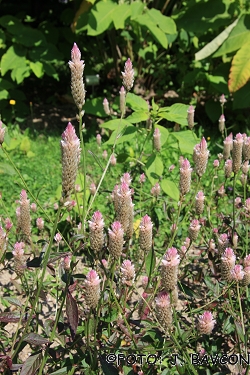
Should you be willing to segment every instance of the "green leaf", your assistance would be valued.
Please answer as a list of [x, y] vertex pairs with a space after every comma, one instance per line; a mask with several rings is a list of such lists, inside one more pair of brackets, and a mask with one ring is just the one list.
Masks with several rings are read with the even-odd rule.
[[27, 47], [32, 47], [34, 48], [42, 44], [46, 43], [46, 41], [45, 37], [42, 32], [36, 29], [22, 25], [22, 27], [16, 27], [11, 29], [12, 34], [16, 35], [15, 36], [15, 41], [20, 44]]
[[174, 34], [177, 32], [176, 27], [176, 25], [173, 19], [169, 17], [163, 15], [160, 10], [158, 10], [154, 8], [148, 10], [148, 14], [152, 21], [157, 25], [158, 25], [161, 30], [165, 33], [170, 34]]
[[27, 136], [23, 138], [20, 145], [20, 150], [25, 152], [26, 154], [29, 150], [30, 152], [31, 144], [29, 137], [28, 138]]
[[168, 46], [168, 41], [166, 35], [160, 28], [156, 26], [154, 22], [151, 21], [151, 19], [147, 13], [144, 13], [144, 14], [137, 16], [135, 20], [138, 23], [142, 26], [145, 26], [151, 33], [155, 40], [159, 42], [166, 50]]
[[160, 182], [160, 185], [163, 191], [172, 198], [177, 201], [179, 201], [179, 190], [174, 182], [170, 180], [164, 179]]
[[237, 109], [248, 108], [250, 105], [250, 82], [249, 82], [236, 92], [234, 93], [233, 98], [234, 98], [233, 103], [233, 109]]
[[85, 113], [100, 117], [107, 117], [107, 116], [104, 111], [103, 106], [103, 98], [94, 98], [90, 100], [87, 100], [84, 106], [84, 109]]
[[168, 138], [169, 134], [169, 132], [165, 127], [158, 125], [154, 126], [159, 129], [161, 134], [160, 141], [161, 139], [161, 146], [163, 146], [166, 142]]
[[35, 355], [34, 355], [27, 358], [22, 367], [22, 369], [20, 375], [34, 375], [41, 364], [42, 363], [43, 355], [44, 354], [40, 353]]
[[142, 14], [142, 13], [144, 9], [144, 4], [141, 2], [133, 2], [130, 4], [131, 14], [131, 20], [134, 20], [138, 15]]
[[143, 111], [138, 111], [134, 112], [129, 116], [125, 119], [128, 121], [133, 124], [134, 123], [138, 123], [144, 121], [146, 121], [149, 117], [149, 113], [147, 113]]
[[5, 297], [3, 298], [9, 302], [9, 303], [18, 307], [22, 307], [22, 303], [16, 298], [12, 297]]
[[[0, 174], [6, 175], [10, 175], [11, 176], [16, 174], [16, 172], [14, 168], [10, 165], [7, 163], [1, 162], [0, 165]], [[7, 150], [7, 147], [6, 148]]]
[[9, 98], [9, 94], [7, 90], [0, 90], [0, 100], [7, 99]]
[[156, 262], [155, 252], [154, 254], [153, 246], [148, 253], [146, 257], [145, 262], [146, 273], [149, 278], [155, 268]]
[[190, 106], [179, 103], [176, 103], [172, 105], [173, 106], [162, 108], [159, 112], [159, 116], [168, 120], [168, 121], [175, 122], [183, 126], [187, 126], [188, 125], [187, 120], [187, 111], [189, 107]]
[[152, 155], [148, 160], [145, 166], [146, 170], [146, 174], [150, 181], [152, 185], [156, 185], [154, 184], [159, 181], [159, 180], [162, 175], [164, 169], [163, 164], [161, 158], [156, 155]]
[[30, 344], [40, 346], [44, 345], [49, 343], [49, 340], [45, 338], [38, 334], [34, 333], [29, 333], [26, 337], [25, 335], [24, 341], [28, 342]]
[[126, 120], [122, 119], [115, 119], [106, 122], [102, 124], [100, 124], [100, 128], [101, 127], [112, 130], [117, 130], [119, 127], [119, 130], [124, 128], [125, 126], [130, 125], [132, 124]]
[[179, 146], [181, 153], [185, 154], [187, 153], [189, 154], [193, 154], [193, 151], [194, 147], [197, 143], [198, 139], [196, 135], [190, 130], [185, 130], [187, 131], [174, 132], [170, 134], [177, 139], [179, 144]]
[[68, 375], [68, 371], [69, 371], [67, 367], [64, 367], [50, 374], [51, 375]]
[[30, 76], [30, 70], [29, 66], [25, 65], [18, 67], [12, 70], [11, 74], [11, 78], [17, 82], [18, 84], [22, 83], [25, 78]]
[[9, 70], [14, 70], [12, 69], [18, 68], [22, 66], [26, 66], [26, 57], [25, 59], [26, 51], [20, 46], [11, 46], [7, 51], [2, 57], [1, 62], [1, 71], [2, 77]]
[[126, 97], [126, 104], [135, 111], [141, 110], [144, 111], [149, 111], [148, 103], [142, 98], [134, 94], [130, 93], [128, 93]]
[[215, 38], [209, 43], [199, 51], [195, 54], [195, 60], [198, 61], [203, 59], [213, 54], [222, 44], [228, 37], [231, 32], [235, 26], [236, 26], [239, 19], [237, 19], [222, 32]]
[[246, 14], [248, 15], [243, 15], [238, 21], [237, 25], [234, 27], [229, 36], [223, 44], [215, 53], [212, 57], [219, 57], [230, 53], [236, 51], [240, 48], [249, 40], [250, 32], [250, 14]]
[[[116, 131], [113, 132], [110, 138], [107, 142], [104, 143], [104, 145], [113, 145], [116, 137], [118, 136], [118, 138], [116, 144], [118, 144], [129, 141], [135, 138], [135, 134], [137, 131], [137, 130], [133, 125], [129, 125], [131, 126], [124, 127], [120, 130], [118, 134], [117, 133]], [[124, 130], [125, 128], [125, 132]]]
[[[228, 86], [230, 92], [235, 92], [246, 84], [250, 77], [250, 56], [249, 43], [246, 43], [240, 49], [236, 54], [233, 59], [231, 68], [230, 70]], [[249, 42], [250, 42], [250, 36], [249, 38]]]
[[238, 323], [235, 319], [235, 327], [238, 335], [242, 343], [245, 343], [245, 336], [243, 330], [242, 324], [239, 321]]
[[77, 303], [75, 299], [68, 290], [66, 297], [66, 313], [68, 320], [70, 328], [72, 339], [74, 339], [78, 325], [79, 317], [78, 308]]
[[115, 8], [115, 12], [112, 15], [112, 19], [116, 30], [117, 29], [124, 29], [126, 20], [131, 14], [131, 5], [125, 4], [119, 4], [119, 6]]
[[43, 64], [41, 62], [37, 61], [36, 63], [30, 62], [30, 67], [33, 72], [36, 76], [37, 78], [41, 78], [42, 77], [44, 73], [43, 68]]
[[88, 27], [88, 35], [95, 36], [100, 34], [107, 30], [111, 24], [113, 20], [113, 12], [114, 14], [117, 6], [118, 8], [118, 4], [114, 4], [112, 1], [106, 0], [108, 1], [102, 0], [104, 1], [99, 2], [92, 8], [91, 9], [88, 22], [89, 22]]

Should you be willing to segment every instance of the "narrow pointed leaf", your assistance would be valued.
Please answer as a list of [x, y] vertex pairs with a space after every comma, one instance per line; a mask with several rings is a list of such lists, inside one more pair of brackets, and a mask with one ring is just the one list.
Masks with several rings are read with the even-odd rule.
[[234, 92], [238, 90], [246, 84], [250, 77], [250, 54], [249, 43], [245, 43], [241, 48], [236, 54], [233, 59], [232, 64], [230, 71], [228, 86], [230, 92]]
[[42, 353], [39, 353], [39, 354], [32, 356], [28, 357], [24, 364], [20, 375], [34, 375], [41, 364], [43, 356], [42, 357]]
[[17, 299], [13, 297], [5, 297], [4, 299], [8, 301], [10, 304], [20, 307], [22, 307], [22, 303]]
[[45, 338], [38, 334], [34, 333], [29, 333], [24, 339], [24, 341], [28, 342], [29, 344], [41, 346], [40, 345], [48, 344], [49, 342], [49, 340]]
[[152, 247], [146, 257], [145, 261], [146, 273], [149, 278], [151, 274], [155, 268], [156, 261], [154, 251]]
[[[21, 316], [19, 312], [4, 312], [0, 313], [0, 322], [10, 323], [11, 322], [19, 322]], [[28, 315], [23, 315], [22, 319], [22, 323], [23, 322], [27, 321], [28, 317]]]
[[70, 292], [67, 292], [66, 301], [66, 314], [69, 322], [71, 333], [72, 338], [74, 339], [76, 332], [78, 324], [78, 309], [77, 304]]

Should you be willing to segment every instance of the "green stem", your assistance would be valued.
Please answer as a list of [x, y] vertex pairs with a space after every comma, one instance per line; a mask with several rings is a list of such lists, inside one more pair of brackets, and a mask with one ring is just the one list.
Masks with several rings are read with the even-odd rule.
[[85, 145], [83, 137], [82, 120], [82, 115], [80, 111], [79, 114], [79, 132], [82, 150], [82, 160], [84, 179], [83, 198], [83, 203], [82, 222], [82, 226], [81, 230], [84, 235], [85, 231], [85, 225], [86, 215], [85, 217], [86, 209], [86, 187], [87, 189], [86, 180], [86, 154]]

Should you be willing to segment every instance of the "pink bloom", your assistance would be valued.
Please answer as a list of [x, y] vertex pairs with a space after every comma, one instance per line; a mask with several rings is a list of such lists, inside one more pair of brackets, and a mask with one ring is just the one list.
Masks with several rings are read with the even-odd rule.
[[227, 102], [227, 101], [224, 94], [223, 93], [220, 97], [220, 102], [222, 106]]
[[190, 105], [187, 111], [188, 115], [187, 116], [188, 125], [191, 130], [193, 129], [194, 125], [194, 116], [195, 110], [193, 106], [191, 105]]
[[151, 188], [151, 193], [154, 197], [158, 197], [160, 194], [161, 189], [159, 183], [156, 183], [152, 189]]
[[97, 134], [96, 139], [98, 146], [101, 146], [101, 142], [102, 138], [100, 134]]
[[217, 160], [214, 160], [213, 165], [215, 168], [219, 167], [220, 163], [219, 164], [219, 160], [215, 159]]
[[146, 178], [145, 174], [144, 173], [140, 175], [139, 181], [141, 184], [145, 182]]
[[125, 64], [124, 72], [122, 72], [123, 80], [123, 84], [127, 91], [130, 91], [133, 86], [134, 80], [134, 70], [130, 59], [129, 57]]
[[73, 61], [69, 61], [69, 65], [71, 72], [71, 90], [74, 101], [79, 110], [81, 110], [85, 102], [85, 87], [83, 81], [84, 62], [81, 58], [81, 52], [75, 42], [71, 51], [71, 60]]
[[16, 242], [14, 246], [14, 250], [12, 252], [13, 256], [16, 257], [20, 257], [24, 254], [24, 250], [25, 244], [22, 242], [18, 243], [20, 242]]
[[127, 285], [130, 286], [133, 284], [135, 276], [135, 270], [134, 266], [131, 262], [130, 260], [124, 260], [121, 266], [122, 282], [122, 283]]
[[37, 205], [34, 203], [33, 202], [30, 206], [31, 210], [34, 212], [36, 212], [37, 208]]
[[242, 280], [243, 279], [245, 274], [243, 270], [243, 267], [240, 265], [235, 265], [232, 271], [231, 272], [232, 279], [233, 279], [237, 282]]
[[200, 315], [198, 319], [198, 323], [197, 327], [199, 332], [202, 334], [211, 334], [211, 333], [214, 328], [216, 322], [214, 318], [213, 320], [213, 316], [211, 312], [210, 311], [206, 311], [201, 315]]
[[110, 115], [110, 111], [108, 99], [107, 101], [106, 97], [103, 101], [103, 106], [104, 112], [108, 115]]
[[63, 269], [66, 271], [70, 270], [71, 256], [71, 255], [69, 256], [65, 256], [62, 263]]
[[131, 177], [129, 173], [124, 173], [122, 177], [121, 178], [121, 182], [123, 183], [125, 183], [129, 186], [130, 185], [132, 181]]
[[41, 231], [42, 230], [44, 229], [44, 220], [41, 218], [37, 218], [36, 223], [37, 228]]
[[62, 239], [62, 235], [61, 237], [60, 233], [57, 233], [54, 237], [55, 240], [58, 244]]
[[96, 185], [93, 183], [91, 183], [90, 188], [89, 187], [91, 195], [95, 195], [96, 191]]
[[102, 155], [103, 157], [103, 159], [107, 159], [108, 155], [107, 151], [105, 150], [104, 150]]
[[168, 293], [162, 292], [160, 293], [159, 293], [157, 297], [155, 299], [156, 306], [163, 307], [169, 307], [171, 306], [170, 295]]
[[97, 306], [100, 296], [100, 283], [101, 281], [96, 271], [92, 270], [87, 274], [85, 281], [84, 282], [85, 291], [84, 296], [86, 304], [91, 308], [95, 308]]
[[115, 166], [117, 162], [117, 160], [114, 153], [113, 155], [112, 153], [110, 161], [111, 165]]
[[5, 229], [8, 231], [12, 228], [13, 224], [10, 219], [11, 218], [6, 218], [5, 221]]

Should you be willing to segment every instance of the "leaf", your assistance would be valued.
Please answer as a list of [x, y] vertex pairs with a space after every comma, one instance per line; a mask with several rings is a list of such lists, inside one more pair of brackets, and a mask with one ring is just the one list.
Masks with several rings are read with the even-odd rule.
[[132, 125], [127, 120], [121, 119], [116, 119], [105, 122], [104, 124], [100, 124], [100, 127], [106, 128], [111, 130], [122, 129], [126, 126], [128, 125]]
[[29, 150], [30, 152], [31, 145], [29, 137], [27, 137], [27, 136], [23, 138], [20, 145], [20, 150], [25, 152], [26, 154]]
[[34, 333], [31, 333], [26, 336], [25, 335], [24, 341], [28, 342], [30, 344], [39, 346], [50, 343], [49, 342], [49, 340], [45, 338], [38, 334]]
[[24, 362], [20, 375], [34, 375], [39, 367], [40, 367], [43, 357], [42, 353], [39, 353], [39, 354], [28, 357], [26, 361]]
[[190, 130], [186, 130], [186, 131], [175, 132], [171, 133], [171, 136], [175, 137], [178, 141], [179, 146], [181, 153], [186, 154], [186, 153], [191, 154], [193, 154], [193, 150], [194, 146], [197, 144], [198, 139], [196, 135]]
[[[7, 163], [2, 162], [1, 164], [0, 162], [0, 174], [7, 174], [11, 176], [16, 174], [16, 172], [14, 168], [10, 165]], [[7, 150], [7, 147], [6, 148]]]
[[152, 185], [155, 185], [156, 182], [158, 182], [163, 172], [163, 164], [161, 158], [156, 155], [152, 155], [148, 160], [145, 167], [146, 169], [146, 174], [150, 181]]
[[[118, 138], [116, 142], [116, 144], [118, 144], [129, 141], [135, 138], [135, 133], [137, 133], [137, 129], [132, 125], [125, 127], [124, 129], [124, 126], [118, 134], [117, 133], [115, 130], [112, 134], [110, 138], [107, 142], [104, 143], [104, 145], [113, 145], [115, 141], [115, 139], [118, 135]], [[125, 132], [124, 130], [125, 128]]]
[[113, 14], [118, 6], [118, 4], [114, 4], [112, 1], [106, 0], [108, 1], [103, 1], [99, 2], [92, 8], [91, 8], [88, 21], [88, 35], [95, 36], [100, 34], [107, 30], [111, 24], [113, 20]]
[[9, 302], [9, 303], [18, 307], [22, 307], [22, 303], [17, 299], [13, 297], [5, 297], [3, 298]]
[[[229, 78], [228, 87], [230, 92], [235, 92], [246, 84], [250, 77], [250, 56], [249, 43], [245, 43], [236, 54], [233, 59], [230, 71]], [[249, 41], [250, 43], [250, 39], [249, 37]]]
[[148, 14], [152, 21], [159, 26], [160, 29], [165, 33], [170, 34], [174, 34], [177, 32], [176, 27], [176, 25], [173, 19], [162, 14], [161, 11], [158, 10], [154, 8], [148, 10]]
[[152, 247], [148, 253], [146, 257], [145, 262], [146, 273], [148, 277], [150, 277], [152, 273], [152, 272], [155, 268], [156, 263], [156, 259], [153, 247]]
[[209, 43], [199, 51], [195, 54], [195, 60], [198, 61], [203, 59], [209, 56], [215, 52], [222, 44], [228, 37], [231, 32], [235, 26], [236, 26], [239, 19], [237, 19], [222, 32], [215, 38]]
[[1, 313], [0, 314], [0, 322], [6, 322], [4, 323], [15, 322], [19, 322], [21, 316], [19, 312], [3, 312]]
[[156, 26], [154, 22], [151, 21], [151, 19], [147, 13], [143, 13], [145, 14], [140, 15], [135, 18], [135, 21], [139, 23], [142, 26], [146, 27], [151, 33], [154, 38], [158, 42], [166, 49], [167, 49], [168, 45], [168, 41], [166, 35], [160, 28]]
[[140, 110], [148, 112], [149, 111], [149, 107], [147, 101], [142, 98], [134, 94], [130, 93], [128, 93], [126, 97], [126, 104], [135, 111]]
[[100, 117], [107, 117], [107, 116], [104, 111], [103, 106], [103, 98], [94, 98], [90, 100], [87, 100], [84, 106], [84, 109], [85, 113]]
[[245, 343], [245, 336], [243, 330], [242, 324], [239, 321], [238, 323], [235, 319], [235, 327], [238, 335], [242, 343]]
[[25, 57], [26, 53], [24, 48], [20, 46], [11, 46], [7, 51], [2, 57], [1, 62], [1, 71], [2, 77], [8, 70], [12, 70], [16, 68], [26, 66], [26, 59]]
[[26, 66], [21, 66], [16, 68], [12, 70], [11, 75], [12, 80], [15, 80], [18, 84], [22, 83], [25, 78], [30, 76], [30, 69], [28, 65], [24, 65]]
[[68, 375], [69, 370], [68, 369], [67, 367], [64, 367], [52, 373], [49, 374], [51, 375]]
[[146, 121], [149, 117], [149, 113], [147, 113], [143, 111], [138, 111], [134, 112], [129, 116], [125, 119], [128, 121], [133, 124], [134, 123], [138, 123], [144, 121]]
[[30, 67], [33, 72], [36, 76], [37, 78], [41, 78], [42, 77], [44, 73], [43, 68], [43, 64], [41, 62], [37, 61], [36, 63], [30, 62]]
[[78, 309], [77, 304], [75, 300], [72, 296], [70, 292], [67, 292], [66, 299], [66, 313], [69, 323], [72, 339], [74, 339], [76, 332], [78, 324]]
[[250, 106], [250, 82], [249, 82], [240, 89], [234, 93], [233, 98], [234, 98], [233, 103], [233, 109], [239, 109], [246, 108]]
[[116, 11], [112, 14], [112, 18], [114, 23], [115, 29], [124, 29], [125, 25], [125, 22], [127, 19], [131, 14], [131, 5], [125, 4], [119, 4], [118, 8], [117, 6], [115, 10]]
[[0, 93], [0, 100], [7, 99], [9, 98], [9, 94], [7, 90], [1, 90]]
[[190, 106], [179, 103], [176, 103], [172, 105], [173, 106], [162, 108], [159, 112], [159, 116], [164, 118], [168, 120], [168, 121], [175, 122], [183, 126], [187, 126], [188, 125], [187, 120], [187, 112], [189, 107]]
[[250, 32], [250, 15], [246, 14], [241, 17], [238, 21], [237, 25], [234, 27], [229, 36], [223, 44], [215, 53], [212, 57], [219, 57], [230, 53], [236, 51], [240, 48], [249, 40]]
[[164, 179], [160, 182], [160, 185], [163, 191], [172, 198], [177, 201], [179, 201], [179, 190], [174, 182], [170, 180]]

